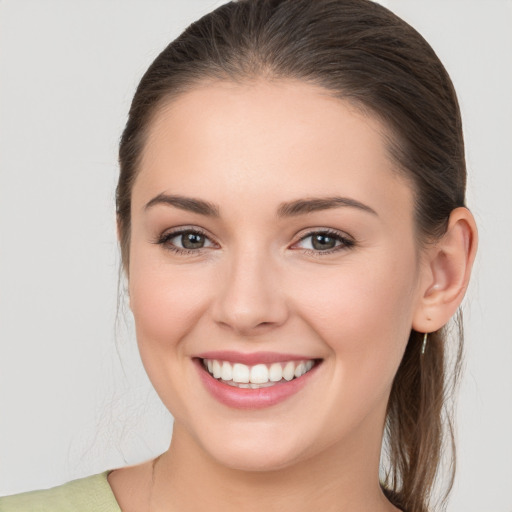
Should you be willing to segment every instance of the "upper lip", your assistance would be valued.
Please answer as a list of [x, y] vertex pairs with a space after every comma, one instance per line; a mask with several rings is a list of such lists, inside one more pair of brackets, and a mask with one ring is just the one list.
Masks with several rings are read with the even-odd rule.
[[197, 358], [225, 361], [233, 363], [241, 363], [250, 366], [258, 364], [271, 364], [276, 362], [299, 361], [304, 361], [318, 358], [302, 355], [272, 352], [261, 352], [245, 353], [234, 351], [209, 351], [196, 355]]

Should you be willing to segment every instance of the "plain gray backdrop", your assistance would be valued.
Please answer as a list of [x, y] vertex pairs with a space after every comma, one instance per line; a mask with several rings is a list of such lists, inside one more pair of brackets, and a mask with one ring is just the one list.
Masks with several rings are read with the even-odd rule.
[[[152, 391], [139, 362], [129, 320], [116, 319], [119, 257], [115, 238], [114, 191], [117, 175], [116, 150], [133, 92], [144, 70], [161, 49], [192, 21], [221, 3], [210, 0], [0, 0], [0, 495], [55, 485], [71, 479], [149, 458], [166, 449], [173, 423]], [[459, 472], [449, 510], [457, 512], [512, 512], [512, 65], [512, 2], [508, 0], [381, 0], [420, 31], [433, 46], [450, 73], [458, 92], [465, 124], [469, 178], [468, 203], [479, 225], [480, 245], [474, 276], [464, 307], [467, 345], [466, 367], [460, 395], [458, 421]]]

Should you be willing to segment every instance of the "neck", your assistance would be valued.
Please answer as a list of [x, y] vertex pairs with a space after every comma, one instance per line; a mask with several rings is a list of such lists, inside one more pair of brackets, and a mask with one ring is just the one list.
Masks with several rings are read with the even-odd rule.
[[226, 467], [209, 456], [184, 428], [176, 423], [170, 448], [154, 464], [151, 498], [151, 512], [170, 511], [186, 512], [207, 509], [211, 512], [278, 510], [282, 512], [309, 512], [316, 509], [328, 512], [385, 512], [396, 510], [385, 498], [381, 491], [378, 478], [380, 450], [380, 437], [371, 443], [362, 431], [358, 435], [365, 439], [363, 453], [360, 442], [346, 443], [342, 446], [332, 446], [311, 458], [298, 461], [284, 468], [271, 471], [244, 471]]

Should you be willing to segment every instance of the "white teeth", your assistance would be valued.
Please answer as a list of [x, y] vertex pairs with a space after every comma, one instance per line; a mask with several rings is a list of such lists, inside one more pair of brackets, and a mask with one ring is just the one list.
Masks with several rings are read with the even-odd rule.
[[272, 382], [279, 382], [283, 377], [282, 367], [280, 363], [274, 363], [270, 366], [269, 373], [269, 380]]
[[223, 362], [222, 364], [221, 371], [221, 379], [227, 381], [232, 380], [233, 376], [233, 370], [231, 365], [227, 362]]
[[306, 367], [304, 363], [300, 363], [295, 369], [294, 376], [298, 378], [299, 377], [303, 375], [306, 371]]
[[288, 381], [292, 380], [294, 378], [295, 374], [295, 364], [292, 362], [288, 362], [284, 368], [283, 371], [283, 378]]
[[234, 382], [241, 383], [248, 383], [250, 378], [250, 370], [248, 366], [240, 363], [235, 363], [233, 366], [232, 379]]
[[266, 365], [262, 364], [259, 364], [252, 367], [250, 371], [250, 382], [256, 384], [261, 384], [269, 382], [269, 371]]
[[211, 359], [203, 359], [203, 365], [214, 378], [222, 380], [225, 383], [236, 387], [257, 389], [263, 387], [267, 387], [272, 386], [281, 381], [290, 381], [295, 378], [299, 378], [313, 368], [314, 364], [314, 360], [294, 361], [289, 361], [285, 363], [276, 362], [268, 366], [264, 364], [257, 364], [253, 366], [249, 366], [241, 363], [233, 363]]
[[220, 361], [214, 360], [213, 363], [213, 374], [214, 378], [220, 378], [222, 373], [221, 366], [219, 362]]

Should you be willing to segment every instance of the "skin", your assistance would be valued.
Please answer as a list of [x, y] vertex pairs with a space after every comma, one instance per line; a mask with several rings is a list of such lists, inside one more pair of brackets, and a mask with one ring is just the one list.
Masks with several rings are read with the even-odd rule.
[[[412, 328], [428, 333], [445, 324], [463, 297], [476, 244], [474, 223], [467, 209], [455, 210], [444, 241], [420, 252], [413, 219], [413, 190], [397, 172], [384, 143], [385, 126], [321, 89], [303, 83], [255, 81], [247, 84], [211, 83], [194, 88], [162, 108], [153, 121], [133, 191], [129, 278], [130, 299], [142, 361], [156, 390], [176, 421], [171, 446], [157, 461], [112, 472], [108, 479], [123, 510], [271, 510], [382, 511], [395, 510], [380, 491], [378, 471], [385, 413], [391, 385]], [[304, 388], [278, 405], [256, 410], [237, 410], [215, 401], [201, 383], [193, 357], [206, 350], [265, 351], [298, 354], [323, 361]], [[356, 200], [367, 208], [343, 205], [290, 216], [278, 216], [281, 205], [303, 199], [335, 197]], [[183, 226], [206, 234], [205, 247], [183, 255], [170, 250], [182, 240], [180, 236], [155, 244], [163, 235]], [[204, 200], [216, 206], [219, 216], [206, 215], [163, 203], [147, 204], [162, 193]], [[334, 252], [315, 250], [308, 235], [328, 230], [340, 234]]]

